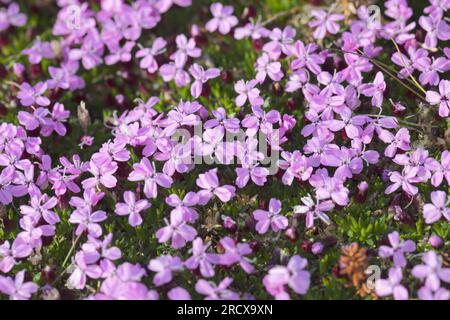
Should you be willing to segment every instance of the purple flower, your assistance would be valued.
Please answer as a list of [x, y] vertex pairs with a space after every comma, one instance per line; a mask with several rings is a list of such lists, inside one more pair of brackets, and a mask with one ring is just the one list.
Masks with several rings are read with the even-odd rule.
[[250, 37], [254, 40], [264, 38], [262, 37], [267, 37], [270, 33], [270, 31], [263, 27], [260, 23], [252, 21], [251, 21], [242, 27], [238, 27], [235, 29], [234, 36], [235, 39], [239, 40]]
[[267, 211], [258, 209], [253, 212], [253, 216], [256, 221], [258, 221], [256, 225], [256, 229], [258, 233], [263, 234], [267, 232], [270, 226], [274, 232], [286, 229], [288, 225], [288, 219], [280, 214], [281, 210], [281, 203], [278, 199], [272, 198], [269, 203], [269, 210]]
[[179, 6], [183, 7], [187, 7], [192, 5], [192, 0], [158, 0], [155, 4], [160, 13], [164, 13], [168, 11], [172, 6], [173, 4], [177, 4]]
[[234, 87], [235, 91], [239, 94], [236, 99], [236, 105], [241, 108], [246, 102], [248, 98], [251, 106], [262, 106], [264, 102], [263, 98], [260, 97], [260, 90], [254, 87], [258, 84], [258, 80], [251, 80], [245, 83], [244, 80], [239, 80]]
[[138, 226], [138, 225], [142, 224], [142, 218], [140, 212], [150, 207], [152, 205], [148, 201], [144, 199], [136, 201], [136, 197], [134, 192], [130, 191], [125, 191], [123, 196], [125, 203], [116, 203], [115, 208], [115, 213], [121, 216], [126, 215], [130, 215], [128, 220], [130, 225], [134, 227]]
[[415, 243], [411, 240], [401, 241], [400, 239], [400, 235], [396, 230], [388, 235], [389, 243], [390, 241], [391, 246], [380, 246], [379, 251], [379, 256], [383, 258], [393, 257], [394, 265], [396, 267], [404, 268], [406, 266], [407, 262], [404, 256], [404, 253], [410, 253], [415, 251], [416, 249]]
[[317, 200], [316, 204], [309, 194], [307, 197], [302, 197], [301, 200], [304, 205], [298, 205], [294, 207], [294, 214], [306, 214], [306, 227], [310, 228], [314, 226], [314, 220], [319, 219], [328, 225], [332, 222], [325, 212], [331, 211], [334, 207], [333, 202], [329, 200], [320, 202], [321, 201]]
[[92, 69], [98, 65], [102, 62], [102, 57], [104, 50], [104, 46], [103, 42], [99, 37], [98, 33], [90, 32], [83, 40], [81, 48], [77, 49], [71, 49], [69, 53], [69, 58], [72, 60], [81, 60], [84, 68], [88, 70]]
[[173, 257], [169, 255], [163, 255], [155, 259], [150, 260], [148, 267], [148, 269], [156, 273], [153, 279], [153, 284], [156, 286], [161, 286], [168, 283], [172, 280], [173, 275], [172, 274], [173, 271], [177, 271], [183, 269], [183, 263], [179, 257]]
[[239, 263], [243, 270], [247, 273], [251, 273], [254, 271], [254, 267], [251, 263], [249, 259], [244, 256], [251, 254], [252, 250], [249, 245], [250, 244], [244, 243], [238, 243], [237, 246], [233, 239], [229, 237], [225, 237], [220, 240], [220, 243], [225, 250], [225, 253], [219, 256], [219, 260], [218, 264], [227, 266], [231, 266], [237, 263]]
[[68, 221], [73, 224], [79, 224], [75, 232], [77, 236], [81, 234], [86, 231], [93, 237], [97, 238], [102, 235], [102, 228], [98, 223], [103, 221], [107, 219], [107, 214], [103, 211], [99, 210], [94, 212], [92, 212], [90, 208], [86, 208], [73, 211]]
[[144, 191], [145, 195], [149, 198], [156, 198], [158, 193], [157, 190], [157, 185], [158, 185], [164, 188], [169, 188], [173, 182], [172, 178], [165, 174], [156, 172], [155, 165], [151, 163], [147, 158], [143, 158], [140, 162], [133, 165], [133, 171], [129, 175], [128, 180], [133, 181], [144, 181]]
[[373, 97], [371, 101], [373, 106], [380, 108], [382, 104], [383, 100], [383, 94], [386, 89], [386, 84], [384, 80], [384, 74], [378, 71], [372, 84], [363, 84], [360, 88], [361, 93], [366, 96], [371, 97]]
[[269, 37], [271, 40], [263, 46], [263, 51], [269, 54], [270, 57], [277, 61], [283, 52], [286, 56], [290, 54], [290, 46], [293, 42], [296, 34], [296, 30], [290, 26], [287, 26], [282, 30], [278, 28], [275, 28], [270, 32]]
[[155, 73], [158, 69], [158, 64], [154, 56], [160, 55], [163, 51], [166, 46], [166, 42], [163, 38], [159, 37], [154, 40], [151, 48], [144, 48], [139, 50], [136, 54], [136, 58], [143, 58], [140, 62], [140, 68], [145, 69], [151, 74]]
[[156, 233], [157, 238], [159, 243], [164, 243], [171, 239], [171, 244], [173, 248], [178, 249], [183, 247], [187, 244], [185, 243], [191, 241], [196, 237], [197, 233], [196, 229], [191, 226], [187, 224], [182, 212], [173, 210], [170, 214], [170, 222], [165, 219], [167, 226], [159, 229]]
[[423, 287], [419, 289], [417, 293], [420, 300], [439, 300], [446, 301], [450, 300], [450, 291], [444, 288], [439, 288], [439, 289], [435, 291], [431, 289], [426, 286], [423, 286]]
[[302, 181], [307, 181], [311, 175], [313, 168], [309, 164], [308, 159], [297, 150], [292, 153], [285, 151], [282, 152], [281, 155], [284, 160], [279, 160], [278, 164], [279, 168], [285, 171], [282, 177], [283, 184], [288, 185], [292, 185], [294, 178], [296, 178]]
[[50, 42], [43, 42], [39, 40], [35, 42], [31, 48], [23, 50], [22, 54], [28, 55], [29, 62], [32, 64], [39, 64], [43, 58], [48, 59], [54, 58], [55, 55], [52, 47]]
[[86, 179], [82, 182], [83, 188], [87, 189], [88, 188], [92, 188], [97, 187], [101, 184], [107, 188], [113, 188], [117, 185], [117, 180], [114, 174], [117, 171], [118, 167], [117, 163], [108, 159], [105, 161], [100, 161], [90, 160], [88, 170], [94, 177]]
[[63, 123], [66, 122], [70, 115], [70, 111], [64, 109], [64, 105], [60, 103], [55, 103], [51, 115], [51, 119], [44, 121], [44, 125], [42, 126], [41, 133], [44, 137], [50, 136], [54, 131], [61, 136], [66, 136], [67, 130]]
[[304, 87], [309, 81], [309, 72], [306, 70], [302, 68], [302, 69], [295, 70], [295, 71], [291, 73], [289, 77], [289, 80], [286, 84], [285, 88], [286, 92], [294, 92]]
[[291, 69], [295, 71], [303, 68], [306, 66], [309, 70], [315, 74], [319, 74], [321, 71], [320, 65], [326, 61], [319, 54], [315, 53], [318, 47], [318, 46], [314, 44], [310, 44], [306, 45], [301, 41], [297, 40], [294, 45], [290, 46], [289, 51], [289, 55], [295, 58], [291, 63]]
[[195, 290], [200, 294], [205, 295], [205, 300], [238, 300], [240, 295], [228, 289], [229, 285], [233, 282], [233, 279], [229, 277], [226, 277], [217, 285], [210, 281], [207, 281], [203, 279], [198, 280], [195, 286]]
[[181, 287], [177, 287], [172, 289], [167, 293], [169, 299], [172, 300], [191, 300], [191, 297], [188, 291]]
[[217, 167], [216, 169], [212, 169], [204, 173], [199, 175], [196, 181], [197, 186], [203, 189], [197, 193], [199, 197], [198, 203], [201, 205], [206, 205], [215, 194], [222, 202], [227, 202], [235, 196], [235, 187], [230, 185], [219, 186], [219, 180], [217, 174]]
[[439, 84], [439, 92], [429, 90], [426, 94], [426, 100], [432, 105], [439, 105], [439, 115], [442, 117], [448, 117], [450, 113], [450, 81], [446, 80], [441, 80]]
[[49, 113], [48, 109], [41, 107], [40, 108], [36, 108], [32, 114], [25, 111], [19, 111], [18, 116], [19, 123], [24, 126], [26, 130], [31, 131], [35, 130], [36, 129], [40, 126], [44, 126], [48, 121], [48, 117]]
[[417, 265], [413, 268], [411, 272], [414, 277], [420, 279], [425, 279], [425, 286], [433, 291], [437, 291], [440, 287], [440, 281], [450, 283], [450, 268], [442, 268], [442, 257], [438, 256], [434, 251], [429, 251], [424, 253], [422, 257], [423, 264]]
[[4, 273], [9, 273], [17, 263], [16, 259], [22, 259], [28, 257], [32, 252], [33, 248], [25, 241], [23, 237], [16, 237], [11, 246], [9, 241], [5, 241], [0, 247], [0, 271]]
[[132, 55], [131, 51], [132, 51], [135, 45], [135, 42], [131, 41], [127, 41], [121, 48], [118, 44], [108, 46], [109, 50], [110, 50], [110, 54], [105, 57], [105, 64], [108, 65], [113, 65], [119, 62], [128, 62], [132, 59]]
[[383, 297], [393, 295], [395, 300], [408, 300], [408, 290], [400, 283], [402, 279], [402, 269], [399, 267], [394, 267], [389, 270], [389, 275], [388, 279], [380, 279], [375, 282], [375, 291], [378, 296]]
[[442, 191], [432, 191], [431, 194], [431, 204], [429, 203], [425, 204], [423, 208], [423, 215], [427, 224], [431, 224], [439, 220], [443, 216], [450, 222], [450, 207], [447, 207], [447, 200], [448, 196], [446, 192]]
[[193, 270], [199, 268], [201, 275], [206, 278], [211, 277], [215, 275], [213, 264], [219, 263], [219, 258], [216, 254], [208, 253], [206, 252], [209, 246], [209, 244], [204, 245], [203, 240], [198, 236], [192, 243], [192, 256], [186, 260], [185, 265], [188, 269]]
[[194, 38], [187, 39], [187, 37], [183, 34], [181, 34], [176, 37], [177, 50], [169, 58], [176, 62], [174, 63], [181, 68], [185, 65], [189, 57], [196, 58], [200, 57], [202, 52], [200, 48], [197, 48]]
[[288, 285], [295, 293], [303, 295], [308, 291], [310, 284], [310, 273], [304, 270], [308, 263], [306, 259], [301, 257], [298, 255], [293, 255], [286, 266], [276, 266], [270, 269], [268, 273], [263, 279], [263, 283], [267, 291], [278, 300], [287, 300], [291, 298], [285, 290], [285, 286]]
[[422, 85], [426, 85], [429, 84], [433, 86], [437, 86], [440, 80], [439, 73], [443, 73], [450, 70], [450, 60], [443, 57], [440, 57], [436, 59], [434, 57], [432, 58], [426, 57], [417, 63], [417, 69], [422, 72], [419, 77], [419, 80]]
[[450, 151], [446, 150], [441, 155], [441, 159], [440, 163], [435, 160], [436, 159], [430, 158], [427, 159], [425, 164], [433, 173], [431, 180], [432, 185], [436, 187], [440, 185], [445, 177], [449, 185], [450, 183]]
[[266, 53], [262, 53], [264, 54], [256, 60], [255, 67], [257, 73], [255, 78], [259, 83], [263, 83], [265, 80], [267, 75], [274, 81], [280, 81], [284, 75], [281, 69], [281, 63], [277, 61], [271, 61], [270, 57]]
[[321, 39], [325, 38], [327, 32], [331, 34], [337, 34], [340, 28], [337, 22], [342, 20], [346, 17], [341, 14], [335, 14], [329, 11], [321, 10], [313, 10], [311, 13], [315, 20], [309, 21], [308, 25], [313, 28], [316, 28], [312, 36], [316, 39]]
[[179, 87], [185, 87], [190, 81], [190, 77], [188, 73], [184, 69], [185, 63], [180, 59], [176, 59], [175, 61], [167, 64], [162, 65], [159, 70], [159, 72], [165, 82], [170, 82], [168, 81], [174, 80], [176, 85]]
[[231, 133], [236, 133], [239, 131], [240, 127], [240, 123], [239, 119], [233, 118], [227, 118], [226, 110], [224, 108], [220, 107], [212, 111], [212, 113], [215, 118], [216, 119], [212, 119], [208, 120], [204, 123], [204, 127], [205, 129], [209, 129], [219, 127]]
[[310, 184], [316, 189], [316, 196], [318, 200], [324, 200], [331, 199], [336, 203], [341, 206], [345, 206], [349, 201], [348, 196], [349, 190], [343, 185], [344, 177], [338, 176], [336, 173], [334, 177], [329, 177], [327, 169], [319, 169], [313, 174], [309, 180]]
[[[14, 2], [13, 2], [11, 3], [10, 3], [7, 9], [4, 9], [0, 10], [0, 32], [4, 31], [8, 29], [10, 25], [17, 27], [21, 27], [25, 25], [27, 21], [27, 17], [24, 13], [20, 13], [20, 9], [18, 4]], [[9, 2], [5, 2], [5, 4], [7, 3]]]
[[47, 89], [47, 84], [44, 82], [39, 82], [33, 87], [26, 82], [25, 82], [20, 85], [20, 90], [16, 97], [20, 99], [20, 103], [24, 106], [30, 106], [34, 104], [45, 107], [50, 105], [50, 100], [46, 97], [43, 96]]
[[10, 300], [26, 300], [30, 299], [33, 294], [37, 292], [39, 287], [33, 282], [24, 282], [25, 278], [25, 269], [17, 273], [14, 280], [9, 277], [0, 276], [0, 292], [5, 293], [3, 294], [9, 295]]
[[379, 136], [380, 140], [390, 145], [384, 150], [384, 155], [391, 158], [395, 156], [397, 149], [402, 149], [400, 150], [406, 151], [410, 149], [410, 137], [408, 129], [404, 128], [400, 128], [395, 136], [387, 130], [383, 130]]
[[96, 279], [100, 278], [102, 274], [102, 270], [100, 266], [96, 264], [98, 258], [97, 256], [93, 256], [83, 251], [80, 251], [75, 254], [74, 263], [74, 269], [67, 281], [68, 288], [77, 289], [81, 290], [85, 288], [88, 277], [92, 279]]
[[424, 47], [429, 50], [436, 50], [438, 43], [438, 39], [446, 41], [450, 39], [449, 34], [448, 36], [450, 26], [449, 28], [448, 24], [438, 15], [422, 16], [419, 19], [419, 25], [426, 31], [426, 35], [424, 43]]
[[420, 168], [414, 167], [410, 167], [406, 166], [402, 171], [402, 173], [395, 171], [389, 173], [389, 178], [392, 184], [386, 188], [385, 193], [389, 194], [395, 191], [401, 187], [407, 193], [412, 196], [418, 193], [418, 188], [412, 184], [422, 181], [416, 176]]
[[238, 24], [238, 19], [232, 15], [234, 10], [232, 6], [225, 6], [221, 3], [214, 3], [210, 6], [210, 10], [213, 16], [213, 18], [206, 23], [206, 29], [211, 33], [217, 30], [224, 35], [229, 33], [232, 28]]
[[171, 211], [178, 211], [182, 213], [183, 217], [186, 221], [191, 222], [198, 220], [198, 213], [193, 207], [198, 204], [199, 199], [198, 195], [194, 192], [188, 192], [182, 201], [176, 194], [172, 194], [165, 199], [166, 203], [170, 206], [175, 208]]
[[39, 221], [41, 218], [51, 225], [53, 225], [60, 222], [60, 218], [55, 212], [51, 210], [56, 206], [58, 202], [56, 197], [49, 198], [47, 194], [42, 195], [39, 191], [31, 194], [30, 201], [30, 205], [20, 205], [20, 211], [22, 215], [26, 215], [32, 217], [35, 221]]
[[203, 84], [207, 82], [209, 80], [218, 77], [220, 74], [220, 70], [216, 68], [210, 68], [205, 71], [202, 66], [199, 65], [195, 63], [189, 68], [189, 71], [192, 76], [195, 80], [191, 86], [191, 95], [195, 98], [197, 98], [201, 96]]

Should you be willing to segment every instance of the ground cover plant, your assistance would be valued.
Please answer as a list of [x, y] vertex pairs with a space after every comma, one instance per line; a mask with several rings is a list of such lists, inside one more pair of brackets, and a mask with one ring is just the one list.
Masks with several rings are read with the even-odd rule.
[[450, 299], [450, 215], [449, 196], [450, 174], [450, 93], [449, 0], [327, 1], [261, 0], [257, 1], [157, 0], [38, 0], [0, 0], [0, 299]]

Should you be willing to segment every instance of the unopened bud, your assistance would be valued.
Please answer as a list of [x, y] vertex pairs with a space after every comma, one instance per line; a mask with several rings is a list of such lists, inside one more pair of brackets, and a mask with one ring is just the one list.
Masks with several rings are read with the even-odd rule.
[[78, 120], [82, 129], [86, 133], [91, 123], [91, 119], [88, 111], [86, 107], [86, 105], [84, 101], [81, 101], [79, 105], [77, 110]]

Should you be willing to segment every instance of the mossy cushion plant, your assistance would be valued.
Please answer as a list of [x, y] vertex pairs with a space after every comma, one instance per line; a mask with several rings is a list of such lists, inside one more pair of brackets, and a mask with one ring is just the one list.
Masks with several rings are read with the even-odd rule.
[[449, 299], [450, 270], [449, 266], [450, 102], [450, 57], [449, 1], [292, 1], [266, 0], [256, 1], [158, 0], [38, 1], [0, 0], [0, 299]]

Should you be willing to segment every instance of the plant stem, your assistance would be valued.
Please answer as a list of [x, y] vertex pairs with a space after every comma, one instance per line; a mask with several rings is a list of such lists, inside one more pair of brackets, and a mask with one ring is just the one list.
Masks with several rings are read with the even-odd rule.
[[63, 269], [65, 265], [75, 249], [76, 246], [81, 238], [81, 237], [83, 234], [82, 232], [81, 234], [77, 236], [77, 237], [73, 243], [62, 264]]

